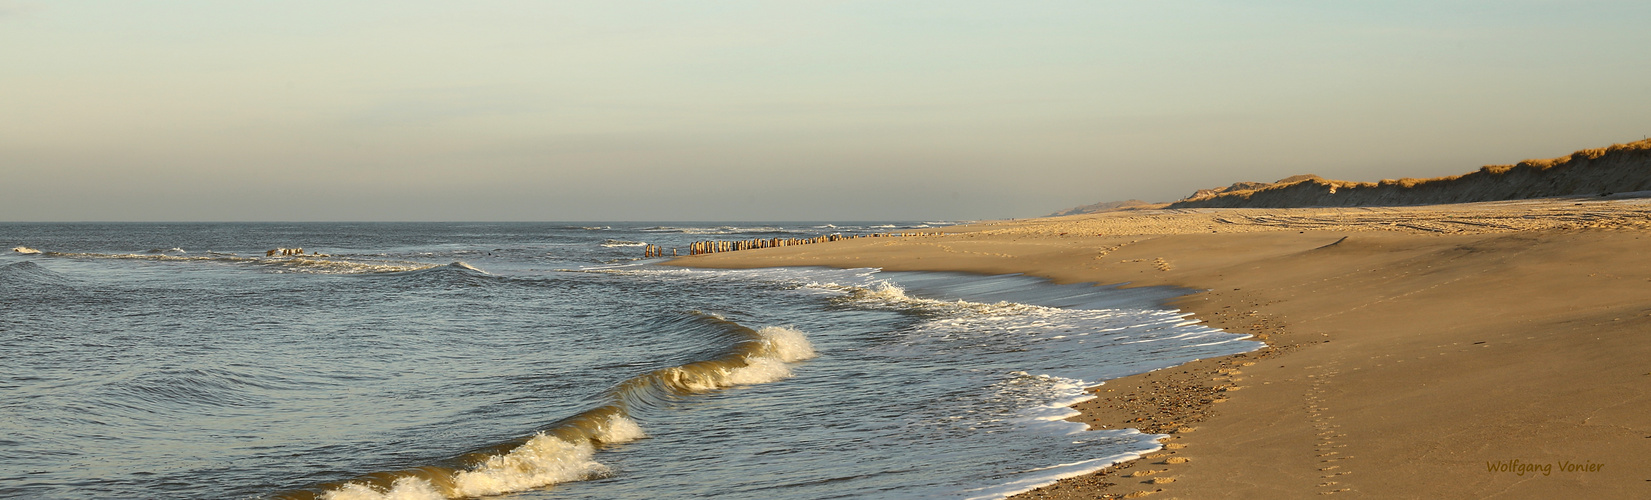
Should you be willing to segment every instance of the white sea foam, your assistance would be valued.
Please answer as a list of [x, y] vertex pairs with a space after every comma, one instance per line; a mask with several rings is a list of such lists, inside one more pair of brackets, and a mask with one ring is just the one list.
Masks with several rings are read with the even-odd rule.
[[[1176, 359], [1176, 351], [1237, 342], [1246, 337], [1201, 327], [1185, 313], [1155, 309], [1068, 309], [1002, 301], [995, 303], [931, 299], [910, 295], [906, 289], [893, 283], [875, 282], [850, 285], [814, 283], [810, 287], [841, 292], [833, 301], [861, 308], [899, 310], [931, 317], [911, 327], [904, 337], [932, 349], [945, 350], [961, 344], [984, 348], [1003, 348], [1027, 352], [1047, 352], [1052, 360], [1076, 355], [1093, 350], [1100, 359], [1127, 360], [1151, 368], [1155, 359]], [[979, 400], [961, 399], [966, 417], [953, 417], [978, 432], [1001, 432], [1005, 426], [1039, 435], [1071, 436], [1081, 442], [1111, 436], [1141, 436], [1140, 450], [1024, 471], [1010, 476], [1002, 484], [960, 492], [961, 497], [997, 499], [1050, 484], [1062, 478], [1088, 473], [1158, 448], [1154, 435], [1144, 435], [1133, 429], [1088, 432], [1087, 424], [1065, 420], [1080, 413], [1070, 406], [1096, 397], [1085, 389], [1109, 378], [1135, 372], [1127, 368], [1071, 364], [1058, 370], [1061, 376], [1015, 372], [989, 387]], [[1003, 297], [989, 289], [985, 296]]]
[[758, 330], [770, 352], [781, 361], [788, 362], [795, 362], [817, 357], [817, 352], [804, 333], [791, 328], [768, 326]]
[[894, 310], [903, 310], [939, 314], [962, 314], [969, 313], [988, 316], [1017, 315], [1036, 310], [1058, 310], [1052, 308], [1005, 301], [994, 303], [984, 303], [961, 300], [949, 301], [909, 296], [904, 288], [887, 282], [879, 282], [866, 286], [843, 286], [832, 284], [811, 284], [810, 286], [839, 290], [846, 293], [836, 300], [841, 303], [850, 303], [860, 307]]
[[794, 374], [790, 367], [776, 358], [748, 358], [746, 366], [729, 371], [725, 376], [717, 378], [713, 385], [701, 385], [696, 387], [697, 390], [707, 390], [718, 389], [740, 385], [750, 385], [766, 383], [791, 378]]
[[[626, 443], [647, 437], [645, 431], [618, 406], [605, 407], [613, 412], [598, 421], [595, 427], [576, 434], [589, 438], [569, 440], [552, 433], [541, 432], [508, 452], [493, 456], [467, 470], [456, 471], [444, 478], [447, 486], [440, 486], [425, 478], [410, 476], [395, 479], [385, 491], [361, 483], [349, 483], [322, 494], [326, 500], [430, 500], [507, 494], [561, 483], [607, 477], [612, 471], [594, 459], [601, 446]], [[817, 357], [817, 353], [805, 334], [792, 328], [771, 326], [757, 330], [759, 346], [743, 357], [744, 366], [724, 368], [713, 362], [703, 362], [665, 369], [654, 374], [674, 386], [696, 392], [704, 392], [742, 385], [769, 383], [791, 377], [793, 373], [789, 363]]]
[[[381, 491], [360, 483], [350, 483], [324, 494], [323, 498], [330, 500], [413, 500], [462, 498], [509, 493], [567, 482], [602, 477], [610, 473], [608, 468], [593, 459], [597, 447], [588, 440], [571, 442], [550, 434], [540, 433], [507, 453], [490, 457], [484, 462], [470, 469], [453, 473], [449, 479], [450, 487], [439, 487], [427, 479], [411, 476], [396, 479], [387, 490]], [[592, 438], [606, 444], [619, 444], [647, 437], [635, 420], [615, 414], [600, 424]]]
[[43, 253], [39, 250], [31, 248], [24, 246], [17, 246], [12, 249], [14, 252], [22, 254], [40, 254]]
[[321, 497], [326, 500], [445, 500], [447, 496], [438, 491], [430, 482], [421, 478], [411, 477], [403, 477], [394, 481], [389, 491], [379, 491], [363, 484], [349, 483], [335, 490], [325, 492]]
[[[492, 457], [476, 468], [456, 474], [451, 494], [456, 497], [495, 495], [566, 482], [583, 480], [608, 475], [608, 468], [592, 459], [596, 450], [590, 441], [572, 443], [551, 435], [540, 433], [519, 447], [505, 454]], [[646, 437], [645, 433], [635, 421], [621, 415], [612, 415], [599, 428], [593, 438], [604, 444], [621, 444]]]
[[1047, 385], [1048, 396], [1054, 399], [1041, 405], [1031, 407], [1021, 410], [1019, 418], [1015, 419], [1017, 423], [1035, 432], [1067, 435], [1080, 433], [1089, 430], [1089, 426], [1083, 423], [1065, 420], [1081, 413], [1071, 406], [1096, 398], [1084, 389], [1093, 384], [1077, 379], [1039, 375]]
[[787, 327], [765, 327], [757, 331], [760, 347], [741, 357], [739, 365], [729, 366], [716, 362], [694, 363], [663, 370], [660, 376], [673, 386], [684, 388], [693, 392], [704, 392], [737, 386], [767, 383], [793, 377], [793, 372], [788, 363], [809, 359], [818, 355], [803, 333]]
[[1123, 432], [1134, 434], [1139, 437], [1143, 450], [1116, 454], [1077, 462], [1061, 464], [1023, 471], [1015, 476], [1016, 480], [992, 486], [967, 490], [959, 493], [964, 498], [970, 500], [997, 500], [1052, 484], [1064, 478], [1079, 476], [1100, 470], [1111, 465], [1139, 458], [1143, 455], [1157, 450], [1162, 447], [1154, 441], [1164, 435], [1145, 434], [1131, 429]]
[[364, 274], [403, 272], [435, 268], [437, 264], [391, 261], [357, 261], [330, 259], [316, 259], [304, 257], [293, 257], [274, 259], [256, 259], [261, 263], [276, 266], [276, 272], [300, 272], [318, 274]]
[[168, 262], [214, 262], [254, 264], [267, 266], [277, 273], [294, 272], [317, 274], [358, 274], [404, 272], [439, 267], [435, 264], [406, 261], [359, 259], [354, 260], [311, 256], [269, 257], [243, 257], [225, 253], [209, 252], [203, 256], [173, 255], [168, 253], [182, 253], [182, 249], [154, 250], [155, 253], [133, 254], [78, 253], [44, 252], [22, 247], [17, 247], [50, 257], [86, 259], [144, 260]]
[[[963, 491], [934, 491], [933, 496], [1000, 498], [1133, 458], [1159, 447], [1152, 436], [1130, 429], [1089, 430], [1086, 424], [1065, 420], [1078, 412], [1070, 406], [1095, 397], [1085, 389], [1106, 379], [1161, 367], [1203, 355], [1219, 355], [1244, 350], [1241, 344], [1230, 349], [1202, 347], [1237, 342], [1244, 337], [1194, 325], [1185, 313], [1152, 308], [1154, 301], [1170, 292], [1118, 291], [1105, 288], [1052, 287], [1025, 277], [990, 278], [935, 275], [913, 276], [869, 270], [804, 269], [721, 271], [634, 268], [604, 272], [639, 273], [697, 279], [712, 274], [793, 285], [798, 292], [824, 294], [839, 306], [913, 313], [923, 319], [902, 327], [876, 348], [890, 356], [927, 355], [989, 356], [994, 360], [1016, 359], [1011, 363], [1035, 371], [960, 376], [981, 377], [983, 392], [947, 395], [944, 404], [951, 407], [923, 417], [929, 425], [965, 433], [1005, 433], [1056, 447], [1071, 446], [1070, 453], [1053, 453], [1063, 458], [1030, 465], [1020, 472], [996, 477], [1000, 484]], [[760, 383], [790, 377], [792, 368], [780, 360], [794, 359], [775, 347], [771, 356], [751, 355], [744, 364], [710, 376], [681, 380], [697, 392], [746, 383]], [[943, 297], [970, 297], [966, 299], [936, 299], [919, 295], [931, 293]], [[1073, 308], [1026, 304], [1022, 300], [1052, 305], [1081, 306]], [[765, 330], [764, 339], [781, 337]]]
[[792, 368], [787, 364], [817, 357], [817, 352], [802, 332], [790, 328], [769, 326], [759, 329], [758, 333], [762, 338], [763, 347], [755, 355], [746, 357], [746, 366], [732, 370], [717, 388], [766, 383], [782, 380], [793, 376]]
[[111, 254], [89, 253], [66, 253], [47, 251], [41, 254], [52, 257], [80, 258], [89, 259], [116, 259], [139, 260], [166, 261], [180, 262], [197, 261], [256, 262], [258, 259], [247, 257], [225, 257], [168, 255], [163, 253], [147, 254]]

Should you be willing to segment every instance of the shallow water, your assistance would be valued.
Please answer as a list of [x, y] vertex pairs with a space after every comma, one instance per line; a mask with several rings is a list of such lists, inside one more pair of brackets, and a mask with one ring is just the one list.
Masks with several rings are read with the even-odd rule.
[[[514, 498], [828, 498], [997, 497], [1053, 477], [1088, 470], [1156, 448], [1150, 437], [1126, 430], [1085, 431], [1060, 419], [1088, 384], [1185, 361], [1253, 349], [1256, 343], [1189, 323], [1178, 313], [1154, 307], [1173, 290], [1051, 285], [1032, 278], [815, 269], [685, 270], [638, 261], [640, 242], [678, 248], [704, 238], [782, 238], [919, 228], [925, 223], [613, 224], [10, 224], [0, 225], [0, 244], [40, 249], [41, 255], [0, 255], [0, 260], [0, 457], [0, 496], [43, 498], [419, 498], [512, 493]], [[297, 246], [329, 257], [265, 257], [268, 248]]]

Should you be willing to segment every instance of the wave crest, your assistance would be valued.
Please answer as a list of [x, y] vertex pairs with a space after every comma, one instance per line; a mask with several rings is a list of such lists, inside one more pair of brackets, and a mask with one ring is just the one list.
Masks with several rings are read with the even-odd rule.
[[994, 303], [971, 302], [963, 300], [950, 301], [913, 297], [907, 294], [904, 288], [886, 282], [882, 282], [867, 287], [832, 285], [814, 285], [815, 287], [838, 290], [845, 293], [831, 300], [835, 304], [851, 307], [882, 310], [892, 310], [924, 315], [947, 315], [966, 314], [1005, 315], [1020, 314], [1049, 309], [1042, 306], [1003, 301]]
[[742, 385], [768, 383], [793, 376], [789, 364], [818, 356], [805, 334], [792, 328], [770, 326], [755, 330], [714, 315], [695, 313], [697, 319], [722, 328], [742, 339], [723, 354], [712, 359], [660, 369], [626, 380], [609, 392], [613, 402], [570, 417], [500, 453], [478, 452], [461, 457], [460, 461], [474, 465], [462, 470], [428, 467], [399, 472], [380, 473], [337, 485], [319, 496], [328, 500], [414, 500], [460, 498], [504, 494], [563, 483], [607, 477], [612, 472], [593, 457], [604, 446], [632, 442], [648, 435], [630, 415], [633, 409], [651, 406], [655, 398], [688, 395]]
[[50, 270], [33, 262], [25, 261], [0, 266], [0, 287], [7, 288], [14, 286], [22, 287], [37, 286], [67, 286], [71, 280], [66, 276]]
[[[218, 262], [251, 264], [267, 266], [277, 273], [294, 272], [317, 274], [365, 274], [406, 272], [434, 268], [440, 265], [408, 261], [329, 258], [310, 256], [272, 257], [243, 257], [225, 253], [211, 252], [204, 256], [173, 255], [165, 253], [122, 254], [54, 252], [28, 249], [46, 257], [88, 259], [142, 260], [172, 262]], [[162, 252], [182, 251], [181, 249], [155, 250]], [[461, 262], [457, 264], [473, 270], [480, 271]]]
[[599, 246], [608, 248], [621, 247], [637, 247], [646, 246], [648, 243], [643, 242], [624, 240], [608, 239]]

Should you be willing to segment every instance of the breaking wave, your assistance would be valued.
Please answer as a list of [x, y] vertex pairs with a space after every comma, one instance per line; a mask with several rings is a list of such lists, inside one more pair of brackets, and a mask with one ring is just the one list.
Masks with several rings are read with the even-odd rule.
[[168, 250], [151, 250], [160, 253], [124, 254], [55, 252], [50, 251], [38, 252], [41, 256], [58, 258], [139, 260], [173, 262], [212, 262], [237, 263], [264, 266], [276, 273], [295, 272], [318, 274], [360, 274], [405, 272], [433, 268], [441, 265], [408, 261], [369, 259], [348, 259], [312, 256], [245, 257], [216, 252], [209, 252], [203, 256], [173, 255], [184, 251], [175, 248]]
[[994, 303], [973, 302], [962, 300], [950, 301], [909, 296], [904, 288], [885, 282], [881, 282], [863, 286], [846, 286], [831, 284], [816, 284], [811, 286], [818, 288], [834, 289], [844, 293], [830, 300], [835, 304], [860, 308], [897, 311], [927, 316], [954, 315], [970, 313], [985, 315], [1007, 315], [1057, 309], [1006, 301]]
[[490, 274], [465, 262], [457, 261], [442, 267], [444, 267], [469, 271], [484, 274]]
[[684, 233], [682, 234], [707, 235], [750, 234], [768, 233], [773, 234], [813, 234], [808, 232], [771, 226], [745, 227], [724, 226], [712, 227], [688, 227], [656, 226], [640, 230], [647, 232]]
[[296, 492], [280, 498], [319, 498], [329, 500], [413, 500], [461, 498], [503, 494], [568, 482], [602, 478], [611, 475], [609, 468], [593, 459], [602, 448], [646, 438], [646, 433], [630, 415], [635, 411], [658, 407], [657, 402], [735, 386], [773, 382], [793, 376], [790, 364], [818, 355], [804, 333], [790, 328], [770, 326], [754, 330], [716, 315], [695, 312], [692, 320], [740, 339], [721, 354], [705, 360], [659, 369], [625, 380], [610, 390], [608, 403], [563, 420], [527, 438], [459, 457], [454, 462], [465, 465], [458, 467], [427, 466], [408, 470], [370, 474], [354, 480], [322, 486], [320, 493]]
[[362, 261], [304, 257], [293, 257], [281, 259], [255, 259], [257, 263], [271, 266], [277, 272], [300, 272], [318, 274], [365, 274], [407, 272], [435, 268], [442, 265], [404, 261]]

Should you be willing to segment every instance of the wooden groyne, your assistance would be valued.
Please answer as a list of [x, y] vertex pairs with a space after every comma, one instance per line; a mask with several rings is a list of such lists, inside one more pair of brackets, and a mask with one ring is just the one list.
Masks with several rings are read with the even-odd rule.
[[[645, 252], [644, 258], [663, 257], [665, 256], [665, 249], [656, 245], [649, 244], [644, 246]], [[677, 249], [673, 248], [670, 251], [670, 257], [677, 257]]]
[[303, 248], [277, 248], [266, 251], [266, 257], [281, 256], [300, 256], [323, 257], [330, 257], [330, 255], [322, 254], [313, 251], [308, 254], [305, 253]]
[[[874, 233], [854, 235], [832, 234], [809, 238], [782, 238], [735, 240], [708, 240], [691, 243], [687, 250], [687, 255], [700, 255], [745, 250], [775, 248], [867, 238], [934, 236], [944, 234], [936, 232], [902, 232], [898, 233]], [[646, 246], [644, 258], [666, 257], [666, 249], [651, 244]], [[678, 250], [672, 247], [669, 251], [669, 256], [674, 257], [678, 256]]]

